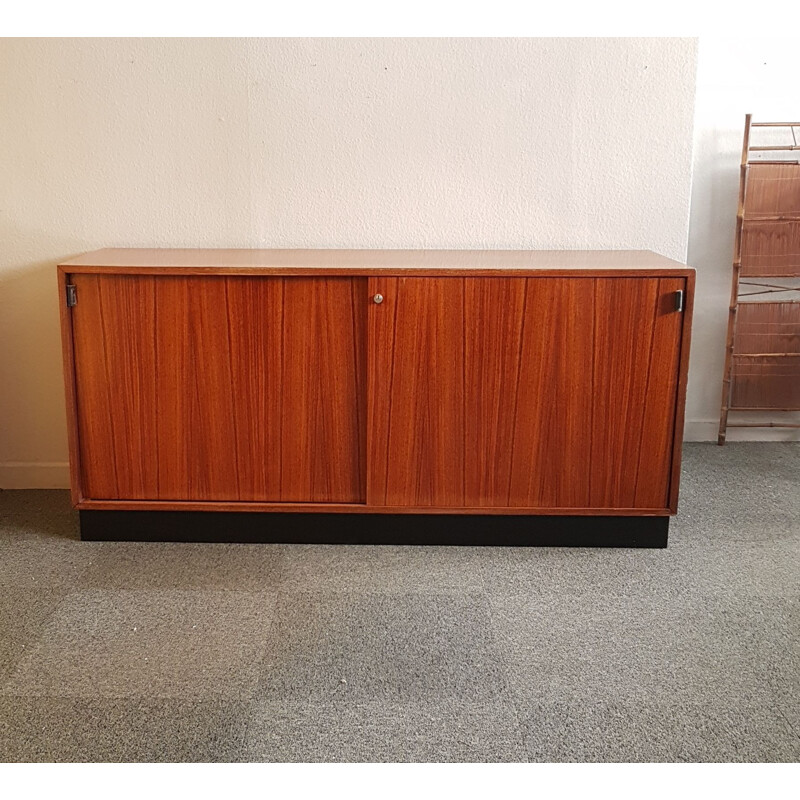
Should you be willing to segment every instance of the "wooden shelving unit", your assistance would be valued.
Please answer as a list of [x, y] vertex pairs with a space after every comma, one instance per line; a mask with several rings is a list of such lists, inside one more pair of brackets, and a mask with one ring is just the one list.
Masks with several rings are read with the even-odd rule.
[[[798, 292], [800, 275], [800, 161], [792, 155], [799, 150], [800, 122], [753, 122], [749, 113], [746, 117], [742, 155], [731, 295], [718, 442], [724, 445], [728, 427], [773, 427], [800, 428], [800, 424], [789, 421], [729, 422], [729, 412], [800, 412], [800, 300], [767, 300], [764, 296]], [[751, 145], [751, 133], [754, 128], [785, 129], [787, 144]]]

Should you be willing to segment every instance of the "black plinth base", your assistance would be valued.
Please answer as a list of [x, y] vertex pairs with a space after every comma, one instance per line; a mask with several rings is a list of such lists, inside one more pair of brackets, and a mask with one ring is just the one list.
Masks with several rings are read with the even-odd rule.
[[148, 541], [274, 543], [537, 546], [661, 548], [667, 547], [669, 516], [529, 516], [507, 515], [285, 513], [166, 511], [80, 511], [81, 538], [93, 541]]

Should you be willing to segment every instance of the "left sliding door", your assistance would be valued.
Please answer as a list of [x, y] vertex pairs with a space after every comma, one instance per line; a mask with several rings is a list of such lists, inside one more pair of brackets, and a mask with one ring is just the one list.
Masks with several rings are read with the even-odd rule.
[[70, 276], [78, 292], [72, 315], [82, 497], [87, 499], [360, 503], [365, 501], [365, 360], [366, 278], [314, 277], [181, 276], [93, 274]]

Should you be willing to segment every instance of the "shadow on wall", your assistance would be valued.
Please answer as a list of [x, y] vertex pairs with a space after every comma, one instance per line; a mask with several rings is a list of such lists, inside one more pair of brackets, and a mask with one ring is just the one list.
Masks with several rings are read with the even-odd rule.
[[[72, 243], [55, 248], [51, 243], [49, 250], [60, 253], [51, 259], [0, 265], [0, 409], [0, 488], [24, 488], [26, 484], [50, 488], [61, 488], [67, 485], [67, 446], [59, 313], [59, 297], [56, 264], [82, 251]], [[1, 231], [0, 238], [5, 241], [48, 240], [49, 236], [39, 231], [24, 231], [17, 229]]]
[[[704, 133], [697, 144], [699, 157], [694, 181], [707, 188], [703, 196], [693, 195], [691, 225], [689, 233], [689, 265], [696, 269], [696, 300], [693, 320], [692, 353], [689, 378], [693, 402], [687, 410], [687, 420], [699, 420], [711, 410], [718, 409], [721, 394], [734, 244], [735, 224], [738, 200], [739, 161], [731, 158], [729, 136], [716, 131]], [[709, 429], [699, 436], [688, 430], [690, 439], [715, 437], [713, 416], [708, 419]]]

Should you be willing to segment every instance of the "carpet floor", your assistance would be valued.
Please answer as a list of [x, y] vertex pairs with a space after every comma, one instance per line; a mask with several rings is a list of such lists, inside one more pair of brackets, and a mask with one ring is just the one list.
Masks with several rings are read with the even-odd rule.
[[98, 543], [77, 540], [77, 518], [64, 491], [0, 491], [0, 760], [13, 761], [798, 761], [800, 746], [800, 444], [727, 444], [685, 447], [680, 513], [672, 522], [667, 550]]

